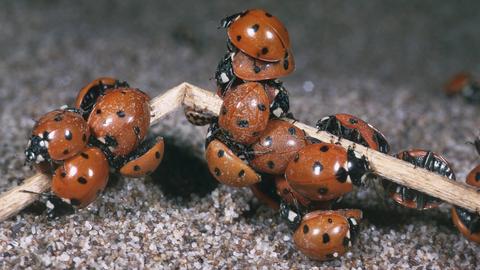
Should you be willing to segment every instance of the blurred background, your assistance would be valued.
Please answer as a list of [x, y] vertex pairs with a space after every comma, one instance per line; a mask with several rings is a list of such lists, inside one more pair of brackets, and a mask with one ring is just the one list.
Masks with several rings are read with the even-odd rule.
[[[473, 148], [465, 143], [477, 136], [480, 123], [478, 105], [467, 104], [462, 98], [447, 99], [442, 93], [443, 84], [456, 72], [466, 70], [480, 76], [480, 1], [179, 1], [3, 1], [0, 5], [0, 137], [0, 192], [16, 185], [33, 172], [23, 165], [23, 149], [34, 120], [44, 113], [65, 104], [71, 104], [81, 87], [98, 76], [115, 76], [155, 96], [185, 81], [214, 91], [215, 83], [212, 79], [218, 62], [227, 49], [225, 29], [217, 29], [221, 18], [248, 8], [264, 8], [282, 20], [289, 31], [297, 70], [283, 80], [291, 95], [291, 111], [302, 121], [312, 124], [325, 115], [343, 112], [355, 114], [377, 126], [390, 140], [394, 152], [411, 147], [427, 148], [444, 154], [452, 162], [460, 182], [479, 160]], [[178, 261], [178, 252], [221, 254], [211, 260], [195, 260], [205, 267], [207, 262], [220, 268], [223, 257], [224, 266], [275, 265], [287, 268], [319, 266], [295, 251], [290, 243], [288, 229], [270, 209], [252, 207], [252, 195], [247, 191], [214, 186], [198, 198], [184, 204], [163, 196], [173, 189], [204, 181], [193, 175], [173, 176], [173, 188], [152, 189], [150, 180], [133, 182], [123, 180], [106, 192], [104, 202], [96, 203], [100, 213], [84, 211], [75, 216], [75, 224], [90, 224], [106, 233], [99, 241], [109, 242], [109, 236], [120, 234], [125, 226], [133, 226], [149, 218], [153, 224], [162, 224], [166, 217], [155, 215], [167, 209], [168, 224], [155, 231], [157, 235], [141, 244], [139, 257], [132, 258], [123, 253], [115, 256], [126, 259], [120, 266], [136, 265], [141, 256], [145, 265], [154, 258], [148, 252], [168, 254], [159, 260], [173, 267], [192, 264], [191, 260]], [[480, 260], [479, 246], [465, 241], [450, 224], [447, 207], [427, 214], [385, 208], [373, 191], [355, 194], [348, 202], [355, 207], [371, 207], [359, 244], [350, 256], [326, 265], [341, 267], [402, 267], [425, 266], [435, 268], [469, 268]], [[79, 248], [47, 248], [59, 230], [67, 239], [72, 232], [63, 227], [71, 221], [65, 219], [51, 223], [33, 215], [23, 214], [0, 227], [0, 241], [23, 243], [30, 249], [0, 247], [0, 265], [7, 266], [17, 265], [23, 253], [27, 265], [48, 266], [54, 263], [67, 267], [82, 265], [102, 267], [83, 258]], [[175, 139], [177, 143], [201, 156], [205, 129], [192, 128], [178, 112], [162, 121], [153, 132]], [[198, 230], [195, 247], [189, 239], [168, 241], [175, 231], [189, 234]], [[32, 225], [38, 222], [46, 236], [30, 246]], [[218, 229], [217, 238], [209, 238], [212, 234], [209, 229], [198, 229], [206, 219]], [[262, 243], [257, 256], [249, 256], [252, 243]], [[210, 212], [219, 205], [230, 212]], [[121, 214], [114, 214], [117, 207], [129, 207]], [[72, 256], [78, 256], [82, 264], [73, 263]], [[92, 248], [92, 252], [103, 252], [100, 245]], [[65, 249], [70, 258], [61, 257]], [[32, 252], [41, 254], [31, 260]], [[102, 259], [109, 265], [108, 256]], [[150, 250], [152, 242], [158, 245]]]

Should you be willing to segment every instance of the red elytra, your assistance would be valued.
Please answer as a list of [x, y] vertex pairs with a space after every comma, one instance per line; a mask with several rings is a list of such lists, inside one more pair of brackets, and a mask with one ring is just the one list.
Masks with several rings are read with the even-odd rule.
[[259, 9], [253, 9], [244, 12], [236, 18], [234, 20], [229, 26], [227, 32], [229, 38], [233, 45], [250, 56], [265, 61], [274, 62], [282, 60], [285, 56], [287, 51], [290, 47], [290, 41], [288, 32], [283, 24], [275, 17], [263, 10]]
[[149, 174], [155, 170], [160, 164], [163, 158], [164, 152], [164, 142], [163, 138], [159, 137], [156, 139], [142, 143], [127, 159], [128, 160], [120, 169], [120, 173], [125, 176], [130, 177], [142, 177]]
[[243, 144], [249, 145], [257, 141], [263, 131], [266, 129], [270, 115], [269, 104], [269, 99], [262, 84], [255, 82], [248, 82], [237, 86], [228, 91], [223, 100], [223, 104], [221, 108], [218, 123], [220, 127], [229, 134], [233, 141]]
[[447, 95], [453, 95], [461, 93], [472, 81], [472, 75], [466, 72], [462, 72], [455, 75], [448, 81], [444, 87], [444, 90]]
[[239, 78], [248, 81], [270, 80], [286, 76], [292, 73], [295, 69], [295, 63], [293, 55], [291, 51], [287, 50], [285, 56], [282, 60], [275, 62], [270, 62], [259, 60], [249, 56], [241, 51], [237, 52], [233, 57], [232, 66], [234, 74]]
[[77, 155], [65, 161], [64, 164], [56, 169], [52, 179], [52, 190], [55, 195], [70, 202], [74, 206], [81, 208], [86, 206], [95, 200], [95, 199], [103, 190], [107, 183], [109, 175], [109, 164], [104, 154], [100, 149], [93, 147], [86, 148]]
[[128, 154], [137, 147], [140, 142], [144, 139], [149, 128], [150, 122], [150, 112], [149, 97], [143, 92], [137, 89], [129, 88], [118, 88], [109, 91], [98, 99], [88, 119], [88, 123], [91, 128], [93, 135], [100, 141], [108, 146], [113, 154], [123, 156]]

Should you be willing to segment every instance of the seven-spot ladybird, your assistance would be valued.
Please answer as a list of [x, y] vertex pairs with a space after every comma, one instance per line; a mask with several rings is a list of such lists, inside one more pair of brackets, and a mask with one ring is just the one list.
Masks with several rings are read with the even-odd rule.
[[248, 186], [260, 182], [261, 178], [258, 174], [238, 157], [223, 143], [217, 140], [213, 140], [208, 145], [205, 154], [209, 170], [214, 177], [220, 182], [229, 186], [242, 187]]
[[287, 121], [273, 119], [269, 121], [265, 130], [258, 139], [258, 141], [251, 146], [253, 151], [254, 158], [248, 163], [257, 171], [270, 174], [279, 175], [284, 173], [288, 163], [292, 160], [296, 153], [306, 145], [305, 132]]
[[262, 84], [255, 82], [247, 82], [236, 87], [230, 91], [225, 95], [218, 120], [219, 127], [229, 134], [233, 141], [247, 145], [254, 143], [265, 129], [268, 122], [270, 113], [269, 108], [269, 100], [264, 87]]
[[108, 89], [122, 88], [129, 87], [128, 83], [124, 81], [120, 81], [114, 78], [110, 77], [101, 77], [94, 80], [85, 86], [80, 90], [74, 103], [74, 107], [82, 110], [84, 118], [87, 119], [89, 115], [99, 96], [103, 95]]
[[284, 59], [280, 61], [276, 62], [268, 62], [257, 59], [249, 56], [241, 51], [239, 51], [232, 56], [232, 64], [233, 72], [237, 77], [246, 81], [252, 81], [269, 80], [278, 78], [286, 76], [293, 72], [295, 68], [295, 64], [293, 56], [290, 50], [288, 50], [285, 55]]
[[362, 211], [354, 209], [337, 211], [316, 211], [306, 214], [302, 219], [300, 224], [294, 233], [293, 238], [296, 247], [303, 253], [310, 258], [322, 261], [335, 259], [347, 252], [358, 233], [359, 227], [358, 223], [362, 217]]
[[137, 89], [129, 88], [118, 88], [109, 91], [104, 95], [99, 97], [88, 119], [88, 123], [94, 136], [101, 142], [108, 146], [111, 152], [115, 155], [122, 156], [131, 153], [145, 137], [150, 124], [150, 112], [149, 97], [143, 92]]
[[384, 153], [388, 153], [390, 147], [384, 135], [376, 128], [357, 117], [347, 114], [336, 114], [324, 118], [318, 121], [316, 125], [317, 129], [322, 131], [326, 131], [341, 138], [344, 138], [373, 149]]
[[285, 176], [290, 186], [300, 194], [311, 200], [322, 201], [326, 201], [338, 198], [352, 190], [354, 185], [360, 186], [364, 181], [364, 179], [370, 170], [368, 163], [364, 157], [357, 157], [352, 149], [346, 150], [339, 145], [321, 142], [321, 143], [308, 145], [301, 149], [288, 164], [285, 172]]
[[[418, 149], [413, 149], [411, 150], [402, 151], [394, 156], [400, 159], [409, 162], [417, 167], [425, 169], [446, 177], [451, 180], [455, 180], [455, 175], [448, 161], [442, 156], [430, 151]], [[423, 193], [392, 182], [384, 179], [382, 182], [385, 190], [393, 200], [402, 205], [409, 208], [419, 209], [419, 210], [435, 208], [442, 202], [438, 199], [430, 196]]]
[[59, 109], [50, 112], [41, 117], [36, 123], [33, 129], [32, 134], [28, 142], [25, 152], [27, 162], [34, 162], [39, 163], [43, 161], [60, 161], [72, 157], [82, 150], [86, 145], [90, 134], [90, 130], [88, 124], [79, 113], [74, 110], [65, 110]]
[[237, 15], [233, 15], [223, 19], [221, 23], [223, 27], [227, 27], [227, 32], [229, 39], [234, 46], [252, 57], [265, 61], [274, 62], [284, 59], [288, 49], [290, 48], [290, 41], [288, 32], [283, 24], [275, 17], [263, 10], [259, 9], [251, 9]]
[[78, 155], [64, 161], [64, 163], [56, 169], [52, 179], [52, 190], [54, 194], [68, 202], [73, 206], [80, 208], [84, 207], [91, 203], [103, 190], [107, 183], [109, 175], [109, 164], [103, 152], [99, 149], [95, 147], [87, 147], [81, 151]]
[[149, 174], [155, 170], [159, 165], [163, 159], [164, 151], [164, 142], [163, 138], [160, 137], [142, 142], [138, 148], [127, 156], [125, 164], [119, 170], [122, 175], [129, 177], [142, 177]]

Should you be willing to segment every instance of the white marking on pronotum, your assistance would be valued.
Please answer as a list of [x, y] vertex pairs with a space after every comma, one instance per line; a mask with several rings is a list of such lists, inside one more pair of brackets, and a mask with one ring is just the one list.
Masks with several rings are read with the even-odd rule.
[[41, 147], [45, 147], [45, 140], [44, 142], [43, 140], [39, 142], [39, 144]]
[[221, 74], [220, 76], [223, 83], [226, 83], [230, 81], [228, 77], [225, 73], [221, 73]]
[[48, 201], [47, 199], [46, 206], [48, 209], [53, 209], [54, 207], [54, 206], [49, 199]]
[[338, 252], [334, 252], [336, 253], [333, 253], [333, 255], [335, 258], [339, 256]]
[[105, 138], [104, 137], [100, 137], [96, 139], [99, 139], [97, 140], [104, 144], [106, 143]]
[[350, 220], [353, 225], [357, 225], [358, 223], [357, 224], [356, 219], [352, 218], [350, 218]]
[[281, 108], [276, 108], [273, 112], [275, 116], [280, 117], [283, 111]]
[[37, 163], [39, 163], [43, 161], [44, 161], [44, 160], [43, 156], [39, 155], [38, 155], [36, 159]]
[[290, 211], [288, 213], [288, 220], [292, 222], [293, 222], [298, 215], [299, 214], [294, 213], [296, 212]]

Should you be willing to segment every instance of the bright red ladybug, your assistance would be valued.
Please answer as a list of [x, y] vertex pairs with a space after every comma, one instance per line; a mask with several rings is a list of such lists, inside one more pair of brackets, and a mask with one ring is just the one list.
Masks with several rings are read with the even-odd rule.
[[113, 155], [123, 156], [128, 154], [138, 146], [145, 137], [150, 125], [150, 108], [148, 95], [138, 89], [128, 88], [118, 88], [109, 91], [99, 98], [92, 111], [88, 119], [88, 123], [91, 128], [92, 133], [98, 140], [109, 148]]
[[297, 249], [310, 258], [322, 261], [335, 259], [341, 256], [347, 252], [351, 246], [358, 232], [359, 228], [358, 222], [362, 219], [362, 211], [354, 209], [331, 211], [316, 211], [306, 214], [302, 219], [300, 224], [293, 235], [294, 242]]
[[[477, 243], [480, 243], [480, 215], [477, 213], [473, 213], [463, 208], [453, 206], [451, 210], [452, 220], [454, 224], [463, 235], [468, 239]], [[479, 188], [480, 188], [480, 164], [470, 171], [471, 172], [467, 175], [466, 184]]]
[[262, 84], [254, 82], [249, 82], [240, 85], [230, 91], [225, 95], [223, 104], [221, 108], [218, 120], [219, 127], [229, 134], [232, 140], [242, 144], [249, 145], [255, 142], [266, 128], [269, 118], [270, 113], [269, 108], [269, 99]]
[[326, 131], [336, 136], [343, 138], [384, 153], [388, 153], [390, 147], [384, 135], [376, 128], [357, 117], [347, 114], [336, 114], [324, 118], [318, 121], [316, 125], [317, 129], [322, 131]]
[[296, 153], [306, 145], [305, 132], [287, 121], [273, 119], [269, 121], [265, 130], [261, 135], [256, 143], [254, 143], [251, 147], [253, 151], [254, 157], [249, 163], [255, 170], [264, 173], [279, 175], [284, 173], [288, 163], [292, 160]]
[[233, 59], [232, 64], [233, 72], [237, 77], [246, 81], [252, 81], [269, 80], [278, 78], [286, 76], [292, 73], [295, 69], [295, 64], [293, 56], [290, 50], [288, 50], [283, 60], [276, 62], [270, 62], [259, 60], [249, 56], [241, 51], [239, 51], [232, 56]]
[[98, 195], [103, 191], [107, 183], [109, 175], [109, 164], [104, 154], [100, 149], [93, 147], [87, 147], [77, 155], [67, 160], [59, 167], [55, 171], [52, 181], [52, 190], [55, 195], [70, 203], [73, 206], [80, 208], [84, 207], [93, 202]]
[[128, 83], [124, 81], [120, 81], [114, 78], [110, 77], [99, 77], [88, 84], [82, 88], [79, 92], [75, 101], [74, 107], [82, 110], [84, 118], [88, 120], [88, 117], [99, 96], [103, 95], [108, 89], [123, 88], [129, 87]]
[[163, 138], [159, 137], [154, 139], [144, 141], [137, 149], [126, 157], [126, 161], [124, 165], [119, 170], [122, 175], [129, 177], [142, 177], [148, 175], [156, 169], [162, 161], [164, 153], [164, 142]]
[[211, 174], [220, 182], [227, 185], [237, 187], [245, 187], [260, 182], [261, 178], [255, 171], [246, 164], [231, 150], [224, 144], [217, 140], [213, 140], [208, 145], [205, 153], [207, 164]]
[[80, 114], [74, 110], [63, 110], [59, 109], [50, 112], [41, 117], [36, 123], [34, 127], [25, 152], [27, 162], [34, 162], [39, 163], [43, 161], [60, 161], [70, 158], [74, 156], [86, 147], [87, 142], [90, 135], [90, 130], [87, 124]]
[[[455, 175], [448, 161], [442, 156], [430, 151], [418, 149], [413, 149], [411, 150], [402, 151], [395, 155], [398, 159], [406, 161], [416, 166], [436, 173], [455, 181]], [[382, 182], [385, 190], [394, 201], [406, 207], [421, 210], [435, 208], [443, 201], [418, 191], [406, 187], [384, 179]]]
[[275, 62], [284, 59], [290, 46], [290, 41], [288, 32], [283, 24], [275, 17], [263, 10], [259, 9], [252, 9], [227, 17], [221, 21], [222, 26], [228, 28], [227, 32], [230, 42], [236, 47], [250, 56], [264, 61]]
[[321, 143], [308, 145], [298, 152], [293, 159], [288, 165], [285, 172], [285, 176], [290, 186], [296, 191], [310, 200], [319, 201], [326, 201], [338, 198], [347, 193], [351, 192], [353, 188], [352, 184], [359, 186], [363, 183], [365, 178], [370, 170], [368, 163], [364, 157], [357, 157], [352, 149], [346, 150], [340, 146], [335, 144], [321, 142]]

